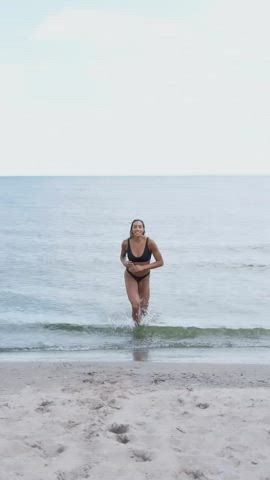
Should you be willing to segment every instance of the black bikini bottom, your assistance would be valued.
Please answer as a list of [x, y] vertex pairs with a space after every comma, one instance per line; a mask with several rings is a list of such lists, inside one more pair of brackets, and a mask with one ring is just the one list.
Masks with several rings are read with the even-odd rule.
[[128, 270], [126, 269], [127, 272], [135, 279], [136, 279], [137, 283], [139, 284], [141, 280], [145, 278], [150, 275], [150, 272], [148, 272], [148, 273], [144, 275], [139, 277], [135, 275]]

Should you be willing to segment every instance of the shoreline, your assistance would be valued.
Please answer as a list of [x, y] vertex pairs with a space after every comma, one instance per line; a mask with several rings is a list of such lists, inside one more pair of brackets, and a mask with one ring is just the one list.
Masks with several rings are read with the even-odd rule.
[[190, 363], [108, 362], [89, 361], [79, 362], [13, 362], [0, 362], [1, 391], [0, 398], [1, 458], [0, 478], [24, 478], [28, 480], [81, 480], [85, 479], [152, 480], [162, 479], [175, 480], [239, 480], [269, 480], [270, 462], [269, 456], [270, 430], [269, 397], [270, 389], [270, 366], [266, 365]]
[[127, 350], [109, 349], [105, 350], [103, 349], [79, 351], [44, 351], [22, 352], [0, 352], [0, 365], [3, 363], [17, 362], [30, 363], [34, 362], [39, 363], [84, 363], [95, 362], [107, 364], [114, 363], [132, 363], [175, 364], [179, 365], [188, 363], [198, 365], [203, 364], [220, 365], [224, 364], [228, 365], [239, 364], [247, 365], [252, 364], [270, 366], [270, 349], [265, 347], [251, 347], [253, 348], [208, 349], [200, 348], [184, 349], [174, 348], [158, 349], [136, 348]]

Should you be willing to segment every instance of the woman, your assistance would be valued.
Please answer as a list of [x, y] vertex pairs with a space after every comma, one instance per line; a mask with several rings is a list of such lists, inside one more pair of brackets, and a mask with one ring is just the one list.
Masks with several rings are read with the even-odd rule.
[[[150, 269], [161, 267], [164, 264], [162, 256], [155, 242], [148, 237], [145, 237], [145, 226], [143, 221], [139, 219], [132, 220], [130, 231], [130, 238], [122, 242], [122, 245], [120, 259], [126, 269], [124, 274], [127, 294], [132, 307], [132, 317], [137, 326], [140, 324], [142, 316], [146, 314], [148, 306], [150, 294], [149, 280], [150, 278]], [[150, 263], [152, 253], [155, 259], [155, 262]]]

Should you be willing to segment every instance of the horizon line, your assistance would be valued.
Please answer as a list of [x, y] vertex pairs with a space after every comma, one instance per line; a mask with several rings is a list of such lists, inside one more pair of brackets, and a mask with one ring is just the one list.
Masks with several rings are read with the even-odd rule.
[[219, 173], [187, 173], [185, 174], [0, 174], [0, 178], [37, 177], [73, 177], [266, 177], [270, 176], [270, 173], [234, 173], [223, 174]]

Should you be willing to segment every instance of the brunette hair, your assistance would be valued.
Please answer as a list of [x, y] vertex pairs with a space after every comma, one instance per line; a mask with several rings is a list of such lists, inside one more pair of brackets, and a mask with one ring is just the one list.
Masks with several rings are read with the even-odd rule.
[[130, 236], [131, 238], [133, 234], [132, 231], [134, 223], [138, 221], [142, 223], [143, 227], [143, 234], [145, 234], [145, 225], [143, 221], [144, 220], [138, 219], [134, 219], [131, 224], [130, 231]]

